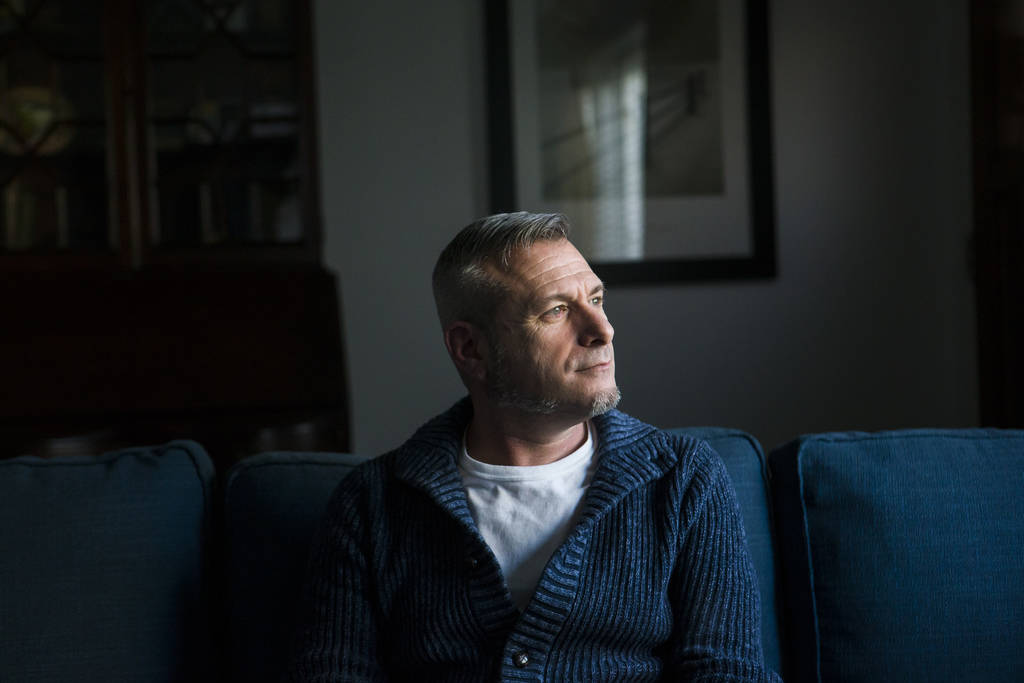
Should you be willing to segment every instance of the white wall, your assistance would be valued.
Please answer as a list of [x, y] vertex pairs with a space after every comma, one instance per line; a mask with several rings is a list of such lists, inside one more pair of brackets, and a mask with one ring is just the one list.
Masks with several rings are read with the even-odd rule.
[[[973, 425], [977, 419], [974, 307], [965, 251], [971, 220], [967, 3], [918, 1], [849, 3], [803, 0], [772, 3], [773, 78], [779, 278], [768, 282], [614, 289], [607, 305], [614, 324], [623, 409], [660, 426], [707, 424], [746, 428], [768, 448], [799, 433], [821, 430]], [[326, 264], [340, 274], [355, 452], [376, 453], [399, 444], [417, 426], [461, 395], [461, 386], [444, 352], [430, 294], [429, 273], [438, 252], [459, 227], [487, 211], [482, 10], [475, 0], [365, 2], [316, 0], [316, 20]]]

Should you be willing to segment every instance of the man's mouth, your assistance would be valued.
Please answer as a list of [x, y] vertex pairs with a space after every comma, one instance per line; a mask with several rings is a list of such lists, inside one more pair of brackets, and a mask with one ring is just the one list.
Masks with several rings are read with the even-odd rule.
[[594, 359], [585, 361], [576, 371], [581, 372], [598, 369], [603, 369], [611, 366], [613, 362], [613, 358], [610, 357], [605, 359]]

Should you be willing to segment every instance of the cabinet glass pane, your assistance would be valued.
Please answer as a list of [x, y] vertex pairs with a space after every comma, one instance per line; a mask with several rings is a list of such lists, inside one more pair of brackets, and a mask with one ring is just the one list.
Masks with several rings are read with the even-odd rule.
[[277, 244], [302, 242], [304, 235], [299, 208], [300, 184], [298, 136], [298, 84], [292, 3], [287, 0], [150, 0], [146, 3], [147, 49], [148, 127], [152, 143], [152, 244], [181, 247], [241, 244]]
[[0, 0], [0, 250], [106, 250], [114, 247], [108, 209], [106, 94], [101, 16], [96, 4], [64, 0]]

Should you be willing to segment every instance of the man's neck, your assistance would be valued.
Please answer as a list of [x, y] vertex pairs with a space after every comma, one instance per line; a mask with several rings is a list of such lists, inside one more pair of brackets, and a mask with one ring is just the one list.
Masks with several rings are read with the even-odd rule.
[[485, 463], [499, 465], [526, 466], [544, 465], [558, 460], [572, 453], [585, 443], [587, 436], [586, 421], [553, 415], [530, 415], [512, 411], [485, 411], [475, 411], [466, 433], [466, 447], [472, 458]]

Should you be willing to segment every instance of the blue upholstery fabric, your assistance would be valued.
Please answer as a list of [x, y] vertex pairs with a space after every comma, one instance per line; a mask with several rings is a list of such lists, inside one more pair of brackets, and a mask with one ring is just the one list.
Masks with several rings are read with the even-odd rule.
[[1018, 681], [1024, 669], [1024, 566], [1020, 548], [1024, 532], [1024, 432], [989, 430], [909, 430], [877, 433], [838, 433], [807, 436], [779, 448], [770, 455], [779, 557], [785, 561], [782, 569], [789, 649], [787, 681], [961, 680], [980, 681]]
[[35, 458], [23, 457], [0, 461], [0, 649], [0, 681], [31, 681], [36, 683], [207, 681], [210, 671], [208, 596], [204, 594], [207, 530], [214, 467], [200, 445], [190, 442], [173, 442], [163, 446], [125, 450], [96, 457]]
[[224, 497], [229, 646], [227, 667], [230, 680], [253, 682], [280, 680], [285, 668], [291, 639], [294, 635], [296, 611], [300, 601], [312, 535], [334, 488], [365, 456], [317, 453], [267, 453], [241, 461], [231, 469], [226, 478]]
[[736, 492], [747, 537], [748, 547], [759, 582], [762, 614], [762, 641], [766, 666], [780, 672], [780, 639], [779, 620], [776, 608], [775, 579], [775, 563], [764, 454], [758, 441], [741, 430], [712, 427], [695, 427], [669, 430], [674, 433], [686, 434], [706, 440], [718, 453], [724, 462]]

